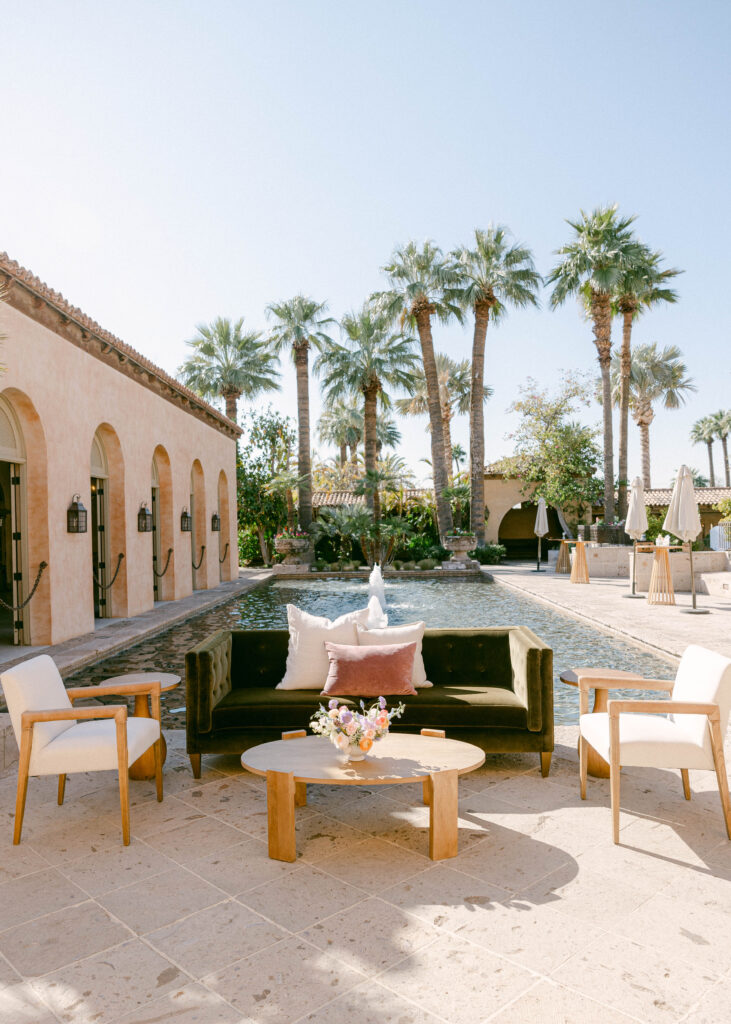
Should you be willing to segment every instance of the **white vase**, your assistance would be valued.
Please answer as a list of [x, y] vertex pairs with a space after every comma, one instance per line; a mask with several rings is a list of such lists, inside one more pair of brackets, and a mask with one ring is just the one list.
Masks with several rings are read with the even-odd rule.
[[362, 751], [358, 746], [350, 746], [345, 752], [346, 759], [350, 761], [362, 761], [367, 757], [366, 752]]

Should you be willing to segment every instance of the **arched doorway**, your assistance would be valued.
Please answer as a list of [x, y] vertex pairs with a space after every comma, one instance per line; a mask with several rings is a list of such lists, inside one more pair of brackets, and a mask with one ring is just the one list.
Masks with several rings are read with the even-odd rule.
[[94, 615], [95, 619], [125, 616], [127, 612], [126, 539], [124, 468], [121, 447], [115, 431], [109, 424], [101, 424], [95, 433], [91, 443], [90, 460], [91, 506], [90, 513]]
[[[535, 560], [537, 552], [537, 537], [534, 531], [537, 509], [537, 505], [530, 499], [516, 505], [505, 513], [500, 521], [498, 529], [498, 542], [506, 547], [507, 559], [526, 560]], [[547, 513], [549, 530], [542, 544], [542, 560], [547, 560], [549, 546], [546, 539], [561, 537], [562, 533], [556, 510], [551, 506], [547, 506]]]
[[219, 581], [231, 580], [231, 558], [230, 541], [231, 531], [228, 486], [226, 474], [222, 469], [219, 474], [218, 485], [218, 511], [220, 518], [219, 549], [218, 553], [219, 565]]
[[207, 535], [206, 522], [205, 484], [203, 471], [200, 461], [195, 459], [192, 466], [190, 480], [190, 512], [192, 517], [191, 548], [192, 584], [193, 589], [207, 589], [207, 567], [206, 562], [207, 556], [206, 541]]
[[172, 492], [172, 474], [169, 456], [165, 448], [158, 444], [153, 454], [151, 480], [151, 507], [153, 518], [152, 560], [154, 600], [173, 600], [175, 595], [175, 567], [173, 553], [174, 540]]
[[11, 406], [0, 399], [0, 601], [0, 644], [27, 644], [25, 619], [21, 607], [26, 597], [24, 584], [27, 579], [26, 554], [24, 542], [27, 531], [25, 516], [25, 452], [21, 428]]

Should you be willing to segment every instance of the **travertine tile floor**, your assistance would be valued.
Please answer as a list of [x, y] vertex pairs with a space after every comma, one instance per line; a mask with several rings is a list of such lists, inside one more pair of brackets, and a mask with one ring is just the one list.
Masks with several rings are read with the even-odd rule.
[[437, 865], [426, 857], [427, 816], [417, 787], [310, 789], [308, 806], [298, 810], [298, 862], [290, 866], [267, 859], [264, 782], [241, 771], [236, 759], [208, 758], [201, 781], [192, 780], [180, 732], [170, 732], [164, 803], [157, 805], [152, 784], [132, 783], [132, 845], [121, 847], [114, 774], [70, 777], [65, 806], [56, 806], [56, 779], [31, 781], [23, 843], [15, 849], [10, 843], [15, 777], [0, 779], [0, 1023], [5, 1024], [292, 1024], [444, 1024], [559, 1022], [563, 1024], [626, 1024], [630, 1021], [717, 1024], [731, 1020], [731, 843], [725, 837], [714, 778], [707, 773], [692, 773], [693, 800], [684, 801], [678, 773], [629, 770], [623, 773], [622, 845], [612, 845], [606, 781], [590, 781], [588, 802], [579, 801], [574, 729], [562, 729], [550, 779], [540, 779], [535, 756], [497, 756], [461, 782], [460, 855]]

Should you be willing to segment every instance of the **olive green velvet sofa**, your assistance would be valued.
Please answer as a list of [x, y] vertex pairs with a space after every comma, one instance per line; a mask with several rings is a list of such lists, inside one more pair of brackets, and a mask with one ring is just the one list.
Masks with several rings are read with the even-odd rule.
[[[403, 697], [406, 708], [403, 718], [394, 723], [394, 730], [417, 731], [425, 727], [445, 729], [449, 737], [469, 739], [488, 752], [539, 752], [543, 776], [548, 774], [553, 746], [553, 651], [524, 626], [505, 628], [425, 630], [422, 650], [427, 677], [434, 685], [417, 691], [417, 695]], [[218, 631], [186, 654], [186, 696], [187, 748], [195, 778], [200, 777], [201, 754], [239, 754], [254, 744], [279, 738], [283, 731], [307, 728], [311, 716], [323, 698], [313, 690], [277, 690], [276, 685], [284, 676], [288, 647], [287, 630]], [[344, 703], [358, 702], [358, 698], [342, 698]]]

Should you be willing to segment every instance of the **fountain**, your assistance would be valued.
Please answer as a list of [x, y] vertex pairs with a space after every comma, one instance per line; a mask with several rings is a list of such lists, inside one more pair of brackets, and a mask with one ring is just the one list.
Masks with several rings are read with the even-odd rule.
[[384, 610], [386, 606], [386, 599], [384, 582], [380, 565], [376, 563], [371, 572], [369, 578], [369, 598], [375, 596], [378, 600]]

